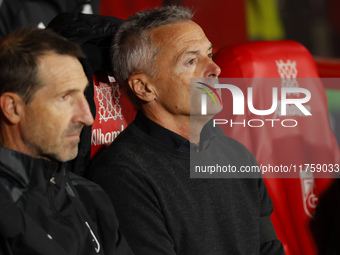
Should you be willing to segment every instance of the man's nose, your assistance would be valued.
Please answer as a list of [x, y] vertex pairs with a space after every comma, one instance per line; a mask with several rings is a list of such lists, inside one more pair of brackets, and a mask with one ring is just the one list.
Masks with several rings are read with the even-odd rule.
[[94, 120], [92, 114], [90, 110], [89, 105], [85, 97], [82, 97], [79, 101], [77, 112], [77, 122], [79, 122], [85, 125], [89, 125], [93, 124]]
[[219, 66], [211, 59], [209, 58], [208, 62], [208, 66], [207, 68], [205, 77], [210, 78], [215, 78], [219, 76], [221, 72], [221, 70]]

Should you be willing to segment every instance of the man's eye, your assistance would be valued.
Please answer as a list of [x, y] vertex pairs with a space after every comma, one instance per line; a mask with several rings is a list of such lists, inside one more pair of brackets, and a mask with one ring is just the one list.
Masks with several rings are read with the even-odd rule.
[[191, 59], [188, 63], [188, 64], [193, 65], [195, 63], [195, 59]]
[[65, 101], [69, 99], [70, 97], [70, 95], [68, 94], [66, 94], [62, 96], [61, 99], [61, 100]]
[[213, 53], [209, 53], [208, 56], [211, 60], [213, 57]]

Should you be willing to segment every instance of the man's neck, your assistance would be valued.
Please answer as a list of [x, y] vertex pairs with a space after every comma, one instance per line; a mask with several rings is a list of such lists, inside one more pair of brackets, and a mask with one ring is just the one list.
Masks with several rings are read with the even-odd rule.
[[199, 145], [200, 140], [200, 136], [203, 126], [210, 120], [212, 116], [195, 116], [173, 115], [167, 112], [161, 112], [157, 111], [151, 112], [145, 109], [142, 110], [142, 111], [146, 117], [161, 126], [176, 133], [181, 136], [187, 139], [192, 143]]
[[35, 158], [42, 158], [46, 160], [51, 160], [47, 158], [46, 157], [38, 156], [37, 155], [33, 149], [32, 146], [26, 146], [24, 142], [18, 126], [3, 125], [1, 126], [0, 139], [0, 145], [5, 148], [22, 153]]

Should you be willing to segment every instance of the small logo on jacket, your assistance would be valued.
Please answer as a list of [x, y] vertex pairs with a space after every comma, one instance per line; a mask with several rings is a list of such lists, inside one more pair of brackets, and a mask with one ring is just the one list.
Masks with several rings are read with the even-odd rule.
[[93, 238], [92, 240], [95, 244], [95, 249], [96, 253], [99, 253], [100, 249], [100, 245], [98, 240], [92, 230], [89, 224], [87, 223], [89, 222], [85, 222], [86, 225], [90, 231], [91, 234]]

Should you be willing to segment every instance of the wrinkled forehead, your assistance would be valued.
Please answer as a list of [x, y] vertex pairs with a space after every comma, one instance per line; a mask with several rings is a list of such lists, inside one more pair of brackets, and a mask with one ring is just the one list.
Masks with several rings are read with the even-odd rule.
[[40, 82], [43, 87], [53, 87], [54, 90], [61, 89], [65, 89], [68, 87], [79, 87], [80, 90], [82, 87], [87, 86], [88, 81], [81, 64], [78, 59], [72, 56], [66, 55], [61, 55], [53, 53], [43, 55], [38, 62], [38, 72], [37, 76]]
[[38, 66], [39, 76], [48, 78], [57, 79], [55, 78], [64, 79], [68, 79], [66, 80], [72, 79], [81, 78], [85, 76], [84, 70], [79, 60], [73, 56], [65, 55], [61, 55], [54, 53], [49, 53], [41, 56], [38, 62]]
[[169, 47], [170, 49], [176, 47], [176, 48], [180, 46], [184, 47], [188, 45], [203, 44], [209, 42], [204, 32], [200, 26], [196, 23], [192, 21], [184, 21], [179, 23], [171, 24], [167, 25], [156, 28], [150, 31], [152, 41], [155, 45], [155, 46], [159, 47], [163, 49]]

